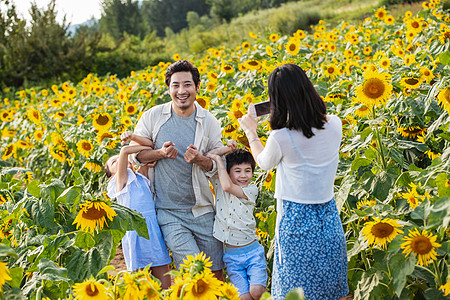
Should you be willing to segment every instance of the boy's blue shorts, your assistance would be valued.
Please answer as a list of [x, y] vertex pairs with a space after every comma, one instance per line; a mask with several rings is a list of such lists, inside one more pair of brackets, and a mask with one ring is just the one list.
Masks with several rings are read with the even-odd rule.
[[259, 285], [266, 286], [267, 278], [267, 263], [265, 257], [264, 247], [256, 241], [249, 245], [238, 248], [225, 247], [225, 252], [223, 256], [223, 260], [227, 269], [227, 273], [232, 284], [237, 288], [240, 295], [250, 292], [250, 286], [255, 285]]

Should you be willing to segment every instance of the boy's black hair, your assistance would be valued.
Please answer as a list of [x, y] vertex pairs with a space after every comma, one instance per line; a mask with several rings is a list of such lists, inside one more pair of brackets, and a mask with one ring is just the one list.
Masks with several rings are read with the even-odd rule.
[[179, 60], [169, 66], [166, 71], [165, 76], [165, 82], [168, 87], [169, 87], [171, 79], [171, 77], [174, 73], [181, 72], [189, 72], [193, 75], [192, 76], [196, 89], [199, 85], [200, 81], [200, 75], [198, 69], [190, 62], [186, 60]]
[[231, 168], [235, 165], [238, 165], [243, 163], [247, 163], [251, 164], [252, 172], [254, 172], [256, 163], [252, 155], [248, 150], [239, 148], [232, 152], [226, 155], [226, 168], [228, 173], [229, 173]]

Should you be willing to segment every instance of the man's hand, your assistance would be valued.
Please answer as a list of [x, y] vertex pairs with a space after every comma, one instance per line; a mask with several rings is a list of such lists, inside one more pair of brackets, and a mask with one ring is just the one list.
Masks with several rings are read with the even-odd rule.
[[191, 144], [191, 145], [188, 146], [186, 151], [184, 155], [184, 158], [187, 163], [191, 163], [192, 164], [198, 162], [199, 158], [199, 157], [203, 156], [200, 154], [195, 146]]
[[161, 147], [160, 151], [164, 158], [168, 158], [175, 159], [178, 153], [178, 151], [175, 147], [175, 145], [173, 142], [169, 141], [164, 143], [162, 149]]

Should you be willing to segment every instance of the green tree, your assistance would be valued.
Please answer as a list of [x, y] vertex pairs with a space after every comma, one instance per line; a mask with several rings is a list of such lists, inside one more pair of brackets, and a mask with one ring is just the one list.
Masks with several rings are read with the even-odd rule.
[[34, 2], [30, 9], [31, 21], [28, 27], [25, 20], [18, 18], [14, 4], [7, 0], [3, 1], [7, 8], [5, 13], [0, 10], [0, 81], [2, 85], [15, 86], [30, 85], [53, 79], [64, 80], [79, 80], [81, 76], [89, 70], [89, 60], [95, 53], [99, 37], [93, 36], [80, 35], [76, 38], [70, 38], [65, 17], [60, 25], [56, 19], [55, 0], [50, 1], [46, 9], [40, 10]]
[[102, 13], [99, 21], [101, 30], [103, 33], [107, 33], [117, 40], [123, 37], [125, 33], [129, 35], [137, 36], [142, 39], [151, 31], [143, 16], [140, 8], [138, 2], [134, 2], [131, 0], [103, 0], [102, 5]]
[[188, 27], [187, 14], [191, 11], [196, 13], [200, 16], [207, 15], [209, 12], [209, 5], [203, 0], [187, 0], [183, 1], [175, 0], [150, 0], [143, 2], [142, 9], [144, 17], [151, 28], [157, 31], [158, 36], [165, 36], [165, 29], [169, 28], [176, 33], [182, 29]]

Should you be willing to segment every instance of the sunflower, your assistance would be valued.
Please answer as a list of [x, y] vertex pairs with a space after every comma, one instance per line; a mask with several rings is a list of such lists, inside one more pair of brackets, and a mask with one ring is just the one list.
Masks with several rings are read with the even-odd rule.
[[39, 111], [33, 108], [27, 110], [27, 115], [28, 117], [34, 124], [39, 125], [41, 124], [41, 116]]
[[79, 153], [84, 156], [89, 158], [90, 152], [93, 148], [93, 146], [91, 142], [87, 140], [83, 139], [77, 143], [77, 148]]
[[235, 140], [238, 134], [239, 125], [234, 123], [230, 123], [223, 128], [222, 133], [225, 139], [226, 138], [227, 138]]
[[176, 300], [180, 299], [181, 294], [183, 291], [185, 286], [189, 281], [189, 277], [184, 278], [180, 277], [176, 277], [173, 284], [171, 285], [170, 289], [171, 289], [170, 293], [169, 300]]
[[221, 297], [223, 297], [229, 300], [239, 300], [239, 294], [237, 288], [235, 288], [233, 284], [225, 282], [224, 282], [221, 288]]
[[137, 111], [137, 106], [135, 104], [127, 103], [125, 106], [125, 111], [127, 115], [132, 115], [136, 113]]
[[126, 127], [130, 127], [132, 125], [132, 121], [130, 117], [128, 116], [123, 116], [121, 119], [121, 123], [125, 125]]
[[246, 68], [247, 69], [251, 71], [259, 70], [261, 68], [261, 64], [258, 60], [254, 59], [249, 59], [244, 63]]
[[102, 167], [98, 164], [94, 162], [85, 162], [87, 163], [83, 166], [87, 169], [93, 172], [100, 172], [102, 171]]
[[139, 299], [138, 296], [140, 292], [139, 285], [138, 281], [135, 279], [133, 275], [127, 272], [125, 274], [124, 272], [122, 279], [125, 284], [125, 292], [123, 298], [124, 299]]
[[255, 33], [251, 32], [249, 32], [249, 36], [254, 39], [257, 39], [258, 37]]
[[0, 113], [0, 120], [4, 122], [10, 122], [12, 121], [14, 116], [13, 112], [12, 112], [8, 110], [5, 110]]
[[399, 233], [403, 233], [403, 231], [397, 228], [402, 226], [396, 222], [399, 220], [394, 220], [387, 218], [382, 220], [374, 217], [374, 221], [366, 222], [362, 232], [364, 236], [364, 240], [368, 240], [369, 245], [378, 248], [385, 249], [387, 248], [386, 243], [392, 241]]
[[83, 231], [94, 233], [95, 231], [102, 230], [106, 223], [107, 225], [105, 215], [111, 222], [117, 214], [107, 203], [100, 201], [87, 201], [80, 205], [80, 209], [73, 223], [71, 224], [76, 224], [76, 228], [79, 228]]
[[370, 115], [371, 111], [367, 106], [363, 105], [356, 109], [354, 113], [354, 114], [360, 118], [364, 118]]
[[372, 52], [372, 48], [371, 46], [367, 46], [363, 48], [363, 54], [366, 55], [366, 56], [371, 54]]
[[448, 112], [446, 113], [450, 114], [450, 88], [446, 88], [444, 89], [440, 89], [438, 95], [437, 94], [437, 99], [442, 108], [443, 108]]
[[433, 78], [435, 77], [432, 71], [426, 67], [421, 67], [420, 72], [421, 75], [423, 76], [420, 78], [428, 83], [430, 83]]
[[84, 300], [95, 299], [104, 300], [108, 300], [112, 299], [112, 298], [108, 291], [106, 287], [99, 282], [97, 282], [91, 275], [91, 278], [81, 283], [75, 283], [73, 286], [73, 290], [75, 295], [75, 299]]
[[202, 107], [206, 109], [209, 109], [210, 105], [210, 98], [205, 96], [197, 96], [196, 100], [198, 104]]
[[175, 61], [179, 61], [181, 58], [179, 54], [177, 53], [173, 55], [173, 60]]
[[53, 132], [52, 134], [51, 132], [50, 138], [53, 145], [57, 148], [61, 150], [65, 150], [69, 147], [68, 146], [64, 140], [64, 139], [61, 134], [57, 133], [58, 132]]
[[10, 272], [8, 268], [7, 267], [7, 263], [0, 262], [0, 293], [2, 290], [2, 286], [6, 283], [4, 282], [9, 281], [13, 279], [10, 276]]
[[265, 48], [267, 55], [271, 57], [274, 56], [273, 52], [270, 46], [268, 44]]
[[375, 13], [375, 15], [378, 19], [383, 20], [385, 17], [387, 13], [385, 9], [383, 8], [379, 8]]
[[14, 137], [16, 135], [17, 131], [15, 130], [10, 130], [6, 127], [4, 127], [1, 131], [1, 137], [3, 138]]
[[222, 282], [215, 277], [214, 277], [213, 273], [204, 273], [203, 276], [198, 276], [193, 279], [186, 285], [185, 290], [186, 292], [183, 299], [191, 300], [216, 300], [221, 293], [221, 288]]
[[145, 276], [146, 280], [141, 280], [140, 283], [140, 293], [142, 297], [142, 299], [150, 299], [148, 300], [155, 299], [161, 299], [161, 295], [159, 291], [161, 290], [161, 286], [158, 282], [147, 275], [148, 276]]
[[421, 78], [409, 77], [405, 77], [407, 78], [403, 78], [400, 82], [400, 85], [406, 88], [410, 89], [414, 89], [418, 88], [421, 84], [422, 83], [422, 79]]
[[263, 186], [266, 190], [273, 190], [272, 187], [272, 183], [274, 182], [275, 170], [271, 170], [267, 175], [264, 181]]
[[51, 148], [50, 150], [50, 154], [53, 158], [62, 163], [64, 163], [66, 160], [66, 155], [63, 151], [56, 148]]
[[450, 295], [450, 281], [448, 281], [445, 285], [441, 285], [439, 288], [439, 289], [444, 291], [444, 296], [446, 296]]
[[324, 76], [329, 78], [333, 80], [336, 76], [340, 73], [338, 68], [335, 64], [331, 63], [324, 67]]
[[391, 64], [390, 59], [387, 57], [382, 57], [379, 61], [379, 63], [380, 67], [386, 70], [389, 69], [389, 68]]
[[426, 154], [429, 158], [429, 159], [433, 160], [438, 157], [442, 155], [442, 153], [430, 149], [430, 150], [425, 151], [424, 154]]
[[247, 42], [243, 42], [242, 44], [242, 48], [244, 51], [250, 49], [251, 45]]
[[433, 236], [430, 232], [429, 234], [426, 230], [423, 230], [421, 234], [417, 228], [413, 228], [415, 229], [409, 232], [408, 236], [404, 237], [405, 242], [400, 245], [407, 257], [412, 251], [417, 259], [417, 264], [423, 266], [428, 266], [431, 260], [437, 260], [437, 254], [435, 249], [441, 246], [441, 244], [436, 243], [437, 236]]
[[386, 15], [383, 20], [384, 21], [386, 25], [394, 25], [395, 23], [395, 18], [391, 15]]
[[108, 130], [112, 125], [113, 121], [112, 118], [109, 113], [98, 113], [100, 114], [96, 114], [93, 119], [93, 126], [98, 130], [102, 132], [104, 132]]
[[218, 79], [218, 75], [217, 73], [213, 71], [209, 71], [207, 74], [207, 78], [208, 78], [210, 82], [214, 82], [215, 83]]
[[287, 51], [290, 55], [294, 56], [298, 54], [300, 50], [299, 44], [300, 44], [299, 40], [295, 39], [296, 38], [291, 38], [285, 46], [285, 47]]
[[411, 138], [414, 139], [418, 136], [424, 134], [422, 133], [426, 133], [426, 128], [422, 128], [418, 126], [410, 126], [408, 127], [399, 127], [397, 128], [397, 132], [401, 135], [407, 138]]
[[106, 146], [107, 149], [114, 149], [119, 141], [116, 139], [114, 134], [108, 131], [104, 132], [100, 132], [98, 136], [97, 137], [97, 143], [101, 146], [104, 140], [107, 139], [108, 139]]
[[233, 67], [229, 64], [223, 64], [221, 68], [221, 71], [227, 74], [230, 74], [234, 72], [235, 71]]
[[184, 259], [183, 260], [183, 264], [180, 265], [180, 272], [184, 273], [188, 273], [193, 277], [198, 274], [211, 273], [210, 269], [209, 269], [212, 265], [210, 258], [206, 256], [203, 252], [193, 255], [189, 255]]
[[3, 149], [2, 160], [6, 160], [12, 156], [16, 151], [16, 145], [14, 144], [8, 144], [4, 150]]
[[367, 200], [364, 200], [357, 202], [357, 209], [360, 210], [365, 206], [368, 207], [374, 207], [376, 204], [377, 203], [376, 200], [371, 199], [371, 200], [369, 199], [365, 199]]
[[364, 74], [365, 80], [362, 86], [357, 87], [356, 92], [358, 100], [363, 104], [369, 107], [372, 107], [377, 105], [382, 104], [391, 96], [392, 90], [392, 84], [388, 81], [391, 77], [386, 73], [380, 73], [373, 71], [369, 68]]
[[44, 132], [42, 130], [38, 129], [34, 132], [33, 136], [34, 134], [34, 139], [38, 141], [41, 141], [44, 135]]
[[406, 66], [409, 66], [415, 63], [416, 63], [415, 55], [413, 54], [409, 54], [404, 57], [404, 62]]
[[273, 33], [269, 36], [269, 40], [272, 42], [275, 42], [279, 40], [280, 38], [281, 37], [277, 34]]

